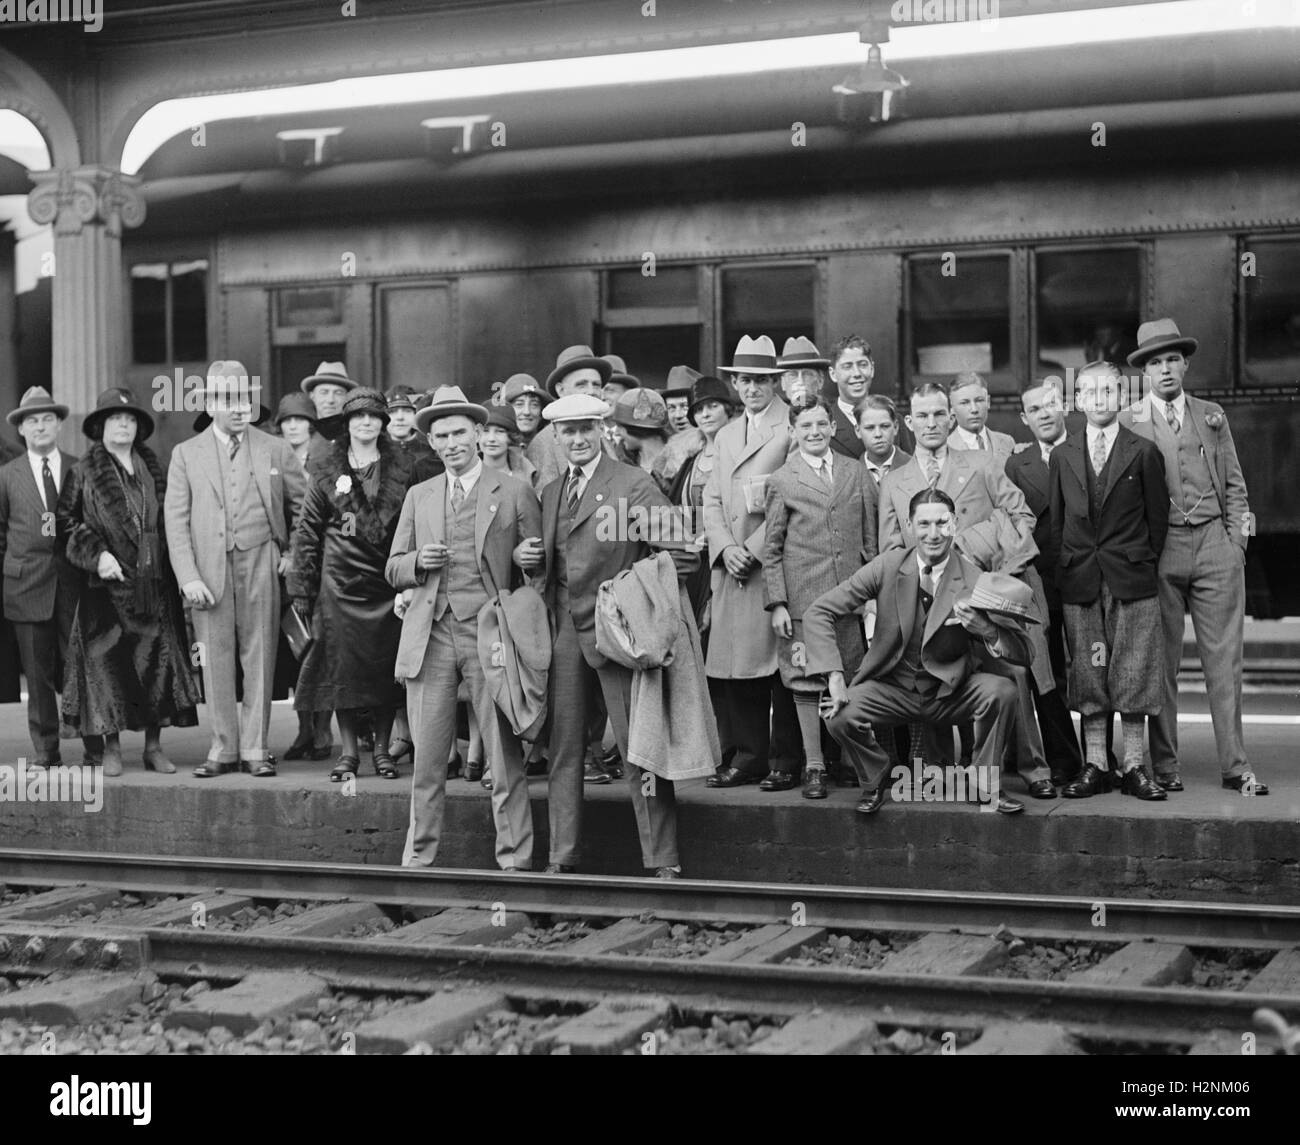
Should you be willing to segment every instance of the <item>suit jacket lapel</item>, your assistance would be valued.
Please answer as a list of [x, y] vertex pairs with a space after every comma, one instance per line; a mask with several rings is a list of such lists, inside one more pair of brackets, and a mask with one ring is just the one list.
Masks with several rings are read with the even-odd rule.
[[1072, 435], [1058, 449], [1062, 453], [1063, 461], [1071, 468], [1086, 496], [1088, 489], [1088, 481], [1087, 468], [1084, 455], [1086, 450], [1086, 431], [1081, 431], [1076, 435]]
[[1108, 467], [1106, 481], [1101, 501], [1103, 506], [1123, 473], [1132, 462], [1135, 451], [1135, 444], [1132, 438], [1123, 431], [1121, 426], [1121, 431], [1117, 436]]
[[905, 558], [900, 567], [900, 574], [896, 596], [899, 628], [901, 635], [900, 653], [906, 649], [913, 632], [919, 591], [919, 570], [914, 551], [911, 556]]
[[949, 616], [957, 596], [965, 587], [965, 580], [956, 549], [950, 547], [948, 563], [944, 570], [944, 576], [935, 589], [935, 597], [928, 613], [922, 642], [922, 646], [929, 641], [942, 626], [942, 622]]
[[614, 465], [618, 464], [602, 453], [597, 466], [582, 494], [572, 527], [575, 531], [586, 520], [605, 499], [612, 475]]
[[834, 441], [842, 446], [843, 453], [847, 456], [853, 456], [855, 446], [859, 442], [854, 428], [839, 406], [838, 401], [832, 401], [831, 406], [835, 427]]
[[209, 428], [200, 437], [207, 440], [200, 443], [205, 450], [204, 466], [207, 476], [218, 495], [224, 501], [225, 491], [222, 487], [221, 474], [221, 466], [219, 452], [221, 446], [213, 430]]
[[1036, 440], [1031, 448], [1034, 452], [1035, 456], [1022, 464], [1020, 471], [1027, 483], [1046, 498], [1049, 492], [1049, 473], [1047, 465], [1042, 460], [1041, 448]]
[[[796, 473], [797, 482], [819, 493], [822, 499], [826, 498], [830, 492], [824, 483], [819, 477], [815, 475], [802, 456], [796, 453], [792, 459]], [[832, 471], [837, 472], [839, 467]]]
[[[22, 471], [21, 486], [26, 492], [27, 499], [31, 502], [32, 508], [38, 519], [45, 510], [42, 492], [31, 466], [26, 449], [21, 457], [23, 463], [21, 467]], [[66, 482], [69, 472], [69, 466], [66, 458], [62, 458], [62, 477]]]
[[1150, 396], [1144, 398], [1131, 410], [1126, 427], [1136, 434], [1154, 443], [1155, 437], [1152, 417], [1161, 416], [1155, 412]]
[[1205, 459], [1220, 506], [1221, 512], [1226, 514], [1225, 498], [1218, 469], [1218, 456], [1214, 441], [1204, 420], [1204, 415], [1195, 399], [1188, 395], [1185, 402], [1187, 416], [1201, 444], [1202, 454]]
[[253, 478], [269, 519], [275, 521], [275, 516], [272, 511], [272, 495], [270, 477], [270, 459], [268, 445], [249, 430], [245, 432]]
[[950, 443], [936, 487], [945, 492], [956, 502], [961, 494], [970, 471], [969, 464], [966, 459], [966, 451], [962, 449], [954, 449]]
[[497, 476], [485, 468], [480, 476], [475, 519], [475, 552], [481, 568], [485, 563], [483, 559], [485, 537], [494, 515], [498, 510], [500, 482]]
[[445, 543], [446, 537], [446, 504], [448, 484], [447, 477], [444, 472], [435, 478], [431, 487], [429, 495], [431, 503], [429, 507], [431, 530], [435, 543]]

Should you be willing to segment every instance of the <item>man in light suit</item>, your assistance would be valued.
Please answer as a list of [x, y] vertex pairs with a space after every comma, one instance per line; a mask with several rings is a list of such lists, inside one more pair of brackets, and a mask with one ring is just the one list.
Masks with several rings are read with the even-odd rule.
[[596, 593], [600, 585], [659, 549], [670, 551], [681, 583], [698, 564], [698, 556], [679, 539], [661, 535], [663, 519], [672, 517], [670, 502], [646, 472], [614, 460], [602, 451], [602, 425], [610, 406], [592, 395], [576, 393], [560, 398], [544, 411], [543, 417], [557, 427], [568, 461], [566, 472], [542, 490], [542, 541], [524, 545], [516, 560], [526, 570], [546, 569], [546, 595], [556, 629], [550, 678], [551, 742], [552, 753], [549, 785], [550, 873], [569, 873], [581, 863], [581, 820], [583, 789], [583, 760], [589, 704], [594, 684], [601, 690], [624, 764], [640, 838], [643, 865], [665, 879], [680, 875], [676, 830], [676, 803], [673, 783], [643, 771], [628, 758], [628, 733], [633, 672], [598, 653], [595, 642]]
[[[908, 519], [908, 505], [921, 488], [936, 488], [948, 494], [955, 506], [954, 541], [959, 549], [987, 549], [983, 536], [995, 527], [997, 539], [995, 568], [1025, 564], [1038, 553], [1033, 538], [1035, 519], [1018, 488], [1006, 476], [1001, 462], [989, 451], [958, 450], [951, 447], [951, 416], [947, 392], [938, 384], [926, 383], [913, 391], [907, 424], [917, 440], [913, 460], [889, 473], [880, 485], [880, 552], [913, 546], [917, 541]], [[1011, 671], [1018, 685], [1020, 702], [1013, 730], [1017, 767], [1034, 798], [1055, 798], [1027, 673]], [[930, 742], [927, 752], [948, 756], [942, 745]], [[989, 670], [1010, 671], [1005, 665], [992, 665]]]
[[[64, 658], [80, 591], [81, 575], [63, 559], [55, 528], [58, 493], [76, 458], [57, 448], [57, 435], [69, 407], [54, 401], [43, 387], [30, 387], [7, 419], [26, 441], [26, 451], [0, 468], [0, 559], [3, 563], [3, 613], [13, 625], [28, 690], [28, 723], [33, 749], [33, 764], [49, 767], [61, 764], [59, 741], [60, 715], [57, 695], [62, 691]], [[102, 737], [83, 738], [85, 764], [99, 764], [102, 757]]]
[[1179, 768], [1177, 729], [1178, 701], [1177, 676], [1182, 654], [1185, 613], [1190, 609], [1197, 646], [1205, 677], [1223, 787], [1247, 794], [1268, 795], [1268, 786], [1257, 779], [1247, 760], [1242, 727], [1242, 691], [1246, 547], [1255, 527], [1233, 438], [1223, 407], [1185, 393], [1182, 384], [1198, 340], [1181, 335], [1173, 319], [1162, 318], [1139, 326], [1137, 347], [1127, 362], [1143, 369], [1150, 393], [1120, 416], [1120, 424], [1157, 445], [1164, 459], [1170, 504], [1170, 527], [1159, 565], [1159, 593], [1165, 649], [1165, 693], [1163, 707], [1150, 722], [1149, 741], [1156, 781], [1167, 791], [1183, 791]]
[[988, 429], [986, 424], [990, 406], [990, 400], [986, 382], [978, 373], [968, 372], [956, 376], [949, 389], [949, 399], [955, 423], [949, 437], [949, 447], [958, 450], [988, 451], [999, 463], [1003, 463], [1015, 448], [1015, 440], [1010, 435]]
[[702, 514], [711, 572], [711, 623], [706, 668], [719, 728], [724, 766], [706, 782], [710, 787], [730, 787], [759, 782], [761, 790], [778, 791], [793, 788], [801, 751], [793, 700], [778, 676], [778, 643], [766, 612], [762, 568], [766, 522], [766, 478], [784, 465], [791, 448], [788, 405], [775, 393], [780, 370], [771, 338], [741, 338], [731, 365], [718, 368], [731, 375], [744, 407], [742, 415], [718, 430], [714, 443], [716, 462], [704, 491]]
[[[171, 455], [164, 511], [169, 554], [182, 594], [193, 611], [212, 737], [206, 760], [193, 773], [202, 779], [239, 767], [263, 778], [276, 774], [266, 748], [280, 612], [280, 576], [288, 570], [290, 529], [305, 491], [305, 474], [288, 442], [257, 430], [249, 422], [261, 384], [237, 361], [216, 361], [209, 367], [204, 407], [212, 418], [211, 428], [176, 446]], [[242, 705], [236, 702], [236, 662], [243, 668]]]
[[[1023, 811], [1023, 803], [1001, 795], [996, 780], [1004, 745], [1016, 706], [1016, 688], [1008, 679], [979, 670], [972, 648], [982, 644], [989, 656], [1023, 666], [1032, 654], [1020, 626], [1001, 627], [964, 600], [982, 581], [980, 570], [953, 548], [954, 504], [946, 493], [925, 486], [910, 499], [908, 523], [918, 542], [905, 550], [884, 553], [814, 603], [803, 618], [810, 675], [826, 675], [828, 698], [823, 711], [829, 728], [864, 779], [864, 797], [855, 810], [866, 816], [877, 813], [887, 797], [887, 757], [871, 733], [876, 723], [976, 721], [975, 758], [983, 792], [997, 792], [996, 810], [1008, 814]], [[878, 626], [871, 647], [851, 683], [846, 683], [834, 629], [835, 618], [857, 614], [868, 600], [878, 600]], [[1032, 598], [1029, 588], [1009, 577], [998, 577], [999, 596]]]
[[512, 588], [512, 564], [527, 538], [541, 537], [541, 514], [537, 498], [526, 484], [484, 467], [477, 449], [487, 409], [468, 402], [459, 387], [442, 387], [416, 416], [416, 432], [426, 433], [447, 471], [408, 490], [385, 570], [388, 582], [407, 597], [395, 673], [406, 682], [408, 716], [414, 745], [411, 821], [403, 861], [406, 866], [431, 866], [435, 863], [443, 819], [448, 760], [456, 735], [456, 699], [459, 682], [464, 682], [480, 733], [491, 778], [497, 862], [503, 870], [531, 870], [533, 831], [526, 776], [518, 739], [489, 692], [478, 651], [478, 614], [500, 592]]

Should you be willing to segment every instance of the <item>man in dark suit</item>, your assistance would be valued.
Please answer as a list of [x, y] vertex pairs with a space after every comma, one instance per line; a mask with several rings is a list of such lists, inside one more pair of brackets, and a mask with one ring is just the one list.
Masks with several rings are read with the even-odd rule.
[[[0, 559], [3, 563], [3, 614], [12, 622], [28, 687], [28, 725], [34, 752], [33, 763], [44, 767], [60, 765], [58, 693], [62, 691], [64, 658], [80, 589], [80, 575], [62, 557], [55, 526], [59, 490], [77, 458], [57, 448], [57, 436], [68, 407], [54, 401], [43, 387], [31, 387], [7, 418], [27, 443], [26, 451], [0, 468]], [[85, 764], [101, 763], [102, 739], [89, 736], [83, 740]]]
[[1151, 648], [1160, 646], [1161, 622], [1157, 590], [1157, 566], [1168, 528], [1168, 493], [1160, 450], [1117, 423], [1124, 376], [1114, 363], [1096, 362], [1085, 365], [1076, 378], [1077, 400], [1087, 418], [1087, 427], [1052, 452], [1049, 463], [1050, 538], [1047, 549], [1062, 600], [1066, 635], [1070, 646], [1069, 699], [1087, 726], [1087, 762], [1080, 777], [1061, 791], [1066, 798], [1088, 797], [1109, 790], [1103, 727], [1119, 711], [1124, 740], [1122, 791], [1144, 800], [1164, 800], [1167, 796], [1142, 767], [1145, 717], [1160, 711], [1164, 689], [1161, 674], [1150, 670]]
[[858, 434], [857, 407], [868, 394], [874, 377], [874, 363], [869, 342], [855, 334], [850, 334], [836, 343], [830, 354], [830, 374], [834, 392], [830, 394], [835, 433], [831, 446], [836, 452], [855, 459], [862, 458], [866, 448]]
[[[698, 565], [698, 555], [659, 537], [658, 528], [671, 504], [646, 472], [614, 460], [602, 451], [602, 420], [610, 414], [608, 405], [595, 396], [577, 391], [561, 397], [543, 411], [566, 458], [565, 470], [542, 490], [542, 539], [521, 545], [516, 560], [524, 570], [546, 569], [546, 595], [556, 629], [550, 678], [551, 764], [549, 783], [550, 859], [547, 872], [572, 872], [580, 862], [584, 756], [589, 705], [598, 686], [603, 696], [626, 772], [640, 837], [643, 865], [665, 879], [680, 875], [676, 833], [676, 803], [673, 783], [643, 771], [629, 760], [628, 731], [633, 672], [599, 654], [595, 644], [596, 593], [600, 585], [660, 548], [670, 550], [681, 581]], [[643, 516], [651, 521], [648, 531], [636, 526]]]
[[[1003, 750], [1017, 704], [1017, 685], [1003, 677], [978, 670], [973, 647], [979, 641], [991, 657], [1026, 665], [1032, 652], [1020, 626], [1002, 627], [968, 602], [981, 577], [980, 569], [953, 548], [954, 502], [945, 492], [927, 487], [912, 496], [908, 519], [916, 545], [883, 554], [816, 601], [805, 614], [804, 627], [809, 675], [826, 675], [828, 696], [824, 711], [829, 729], [862, 776], [865, 794], [856, 811], [868, 816], [878, 811], [885, 800], [887, 756], [871, 733], [872, 725], [924, 721], [946, 724], [975, 720], [975, 764], [981, 777], [979, 788], [993, 798]], [[878, 624], [872, 644], [851, 684], [846, 683], [834, 630], [835, 618], [854, 614], [870, 599], [878, 601]], [[1009, 577], [997, 577], [1003, 595], [1033, 599], [1028, 587]], [[1023, 804], [997, 793], [996, 810], [1007, 814], [1023, 811]]]
[[1048, 612], [1047, 641], [1055, 688], [1044, 690], [1031, 678], [1039, 723], [1055, 786], [1063, 786], [1077, 777], [1082, 768], [1082, 758], [1065, 698], [1065, 654], [1062, 605], [1056, 575], [1047, 555], [1050, 539], [1048, 460], [1052, 451], [1067, 439], [1065, 413], [1060, 386], [1049, 380], [1022, 393], [1022, 420], [1034, 435], [1035, 441], [1006, 457], [1005, 475], [1020, 489], [1036, 519], [1034, 540], [1040, 552], [1033, 564], [1040, 578]]
[[387, 581], [407, 597], [395, 673], [407, 686], [407, 708], [414, 747], [411, 823], [403, 861], [409, 867], [435, 864], [442, 826], [449, 755], [456, 738], [456, 693], [463, 682], [479, 729], [492, 782], [492, 804], [498, 865], [507, 870], [531, 870], [533, 833], [530, 803], [519, 741], [490, 694], [478, 652], [478, 615], [499, 592], [511, 589], [514, 556], [526, 539], [542, 536], [540, 507], [531, 488], [508, 475], [485, 468], [476, 450], [487, 409], [467, 401], [459, 387], [443, 387], [417, 416], [416, 424], [445, 462], [446, 472], [411, 488], [407, 493], [386, 566]]
[[1137, 350], [1128, 356], [1129, 365], [1142, 367], [1150, 393], [1120, 417], [1121, 423], [1160, 449], [1169, 488], [1169, 534], [1158, 571], [1165, 657], [1164, 703], [1150, 727], [1151, 754], [1157, 782], [1168, 791], [1182, 791], [1177, 743], [1178, 673], [1182, 655], [1185, 615], [1189, 610], [1205, 679], [1223, 787], [1256, 796], [1268, 795], [1268, 786], [1257, 779], [1247, 760], [1242, 727], [1242, 694], [1246, 549], [1255, 526], [1233, 437], [1222, 406], [1185, 393], [1182, 383], [1198, 341], [1181, 335], [1172, 319], [1159, 319], [1139, 326]]

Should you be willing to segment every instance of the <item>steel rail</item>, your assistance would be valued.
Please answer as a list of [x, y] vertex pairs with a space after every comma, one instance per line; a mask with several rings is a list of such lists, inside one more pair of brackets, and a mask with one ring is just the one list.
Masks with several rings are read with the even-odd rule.
[[271, 899], [347, 899], [420, 908], [505, 906], [508, 910], [536, 914], [618, 918], [649, 912], [661, 918], [720, 924], [788, 923], [851, 930], [919, 931], [965, 929], [988, 932], [1002, 925], [1025, 937], [1063, 934], [1093, 941], [1120, 942], [1150, 938], [1203, 946], [1300, 945], [1300, 906], [1024, 895], [693, 880], [674, 881], [582, 875], [551, 875], [373, 866], [1, 849], [0, 883], [35, 886], [75, 883], [107, 884], [123, 891], [181, 893], [220, 890]]
[[491, 983], [508, 989], [541, 988], [549, 992], [654, 993], [706, 1009], [719, 1004], [788, 1010], [790, 1005], [868, 1008], [894, 1014], [931, 1015], [935, 1025], [959, 1027], [963, 1019], [1048, 1020], [1135, 1031], [1168, 1032], [1252, 1028], [1253, 1014], [1259, 1006], [1294, 1014], [1300, 1002], [1295, 996], [1168, 987], [1142, 988], [981, 977], [900, 974], [869, 970], [799, 967], [630, 956], [585, 956], [553, 951], [454, 946], [410, 946], [387, 939], [323, 939], [259, 937], [255, 932], [209, 932], [181, 928], [148, 930], [149, 964], [159, 971], [184, 968], [186, 976], [216, 977], [256, 970], [293, 970], [315, 974], [342, 987], [359, 982], [408, 983], [414, 991], [427, 982]]

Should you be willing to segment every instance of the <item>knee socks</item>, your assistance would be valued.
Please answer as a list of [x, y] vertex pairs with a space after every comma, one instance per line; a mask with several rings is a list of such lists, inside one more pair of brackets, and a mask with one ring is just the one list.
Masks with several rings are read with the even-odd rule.
[[824, 764], [820, 735], [821, 721], [816, 696], [809, 696], [806, 700], [802, 694], [796, 694], [795, 708], [802, 739], [807, 769], [824, 769]]

